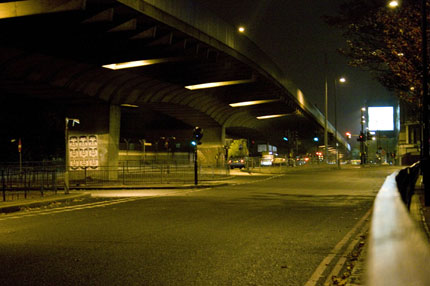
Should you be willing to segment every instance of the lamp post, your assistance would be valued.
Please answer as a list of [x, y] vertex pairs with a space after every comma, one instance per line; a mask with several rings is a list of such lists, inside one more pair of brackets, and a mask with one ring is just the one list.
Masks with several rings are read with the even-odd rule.
[[337, 167], [340, 168], [339, 152], [338, 148], [337, 135], [337, 97], [336, 98], [337, 85], [338, 81], [340, 84], [346, 83], [346, 78], [344, 77], [339, 77], [341, 78], [336, 78], [334, 82], [334, 102], [335, 128], [335, 133], [334, 137], [335, 139], [336, 155], [336, 159]]
[[69, 143], [69, 137], [68, 133], [69, 133], [68, 129], [68, 125], [69, 121], [72, 121], [72, 126], [73, 126], [80, 123], [80, 120], [75, 118], [70, 118], [66, 117], [65, 120], [65, 167], [64, 180], [65, 190], [65, 194], [69, 194], [69, 164], [69, 146], [68, 141]]
[[325, 145], [324, 154], [325, 161], [328, 165], [329, 160], [328, 162], [328, 92], [327, 73], [327, 56], [325, 53], [325, 116], [324, 135], [324, 147]]
[[[421, 115], [422, 133], [421, 156], [421, 170], [423, 177], [424, 190], [425, 198], [425, 205], [428, 206], [430, 205], [430, 191], [429, 172], [428, 168], [429, 162], [429, 132], [430, 128], [429, 123], [429, 110], [428, 87], [428, 62], [427, 45], [428, 47], [427, 38], [427, 13], [426, 0], [422, 0], [421, 15], [422, 18], [421, 23], [421, 29], [422, 43], [421, 47], [422, 51], [422, 106]], [[391, 8], [395, 8], [399, 6], [399, 1], [395, 0], [388, 1], [388, 6]]]

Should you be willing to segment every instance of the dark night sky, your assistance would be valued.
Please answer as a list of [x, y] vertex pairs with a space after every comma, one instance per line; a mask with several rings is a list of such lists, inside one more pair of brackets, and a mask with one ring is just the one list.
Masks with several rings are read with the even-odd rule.
[[371, 78], [368, 73], [348, 66], [346, 58], [336, 52], [336, 49], [343, 46], [344, 42], [340, 31], [328, 26], [322, 19], [322, 15], [335, 15], [341, 0], [237, 0], [233, 1], [225, 0], [195, 0], [200, 5], [205, 7], [234, 26], [246, 26], [246, 35], [271, 57], [286, 74], [302, 91], [307, 99], [314, 104], [324, 113], [324, 80], [325, 76], [324, 57], [325, 52], [328, 60], [327, 71], [329, 87], [329, 121], [334, 125], [333, 83], [336, 75], [344, 75], [349, 83], [337, 88], [337, 122], [339, 131], [343, 133], [350, 130], [354, 134], [358, 134], [360, 127], [360, 109], [366, 101], [372, 99], [383, 100], [392, 98], [391, 93]]

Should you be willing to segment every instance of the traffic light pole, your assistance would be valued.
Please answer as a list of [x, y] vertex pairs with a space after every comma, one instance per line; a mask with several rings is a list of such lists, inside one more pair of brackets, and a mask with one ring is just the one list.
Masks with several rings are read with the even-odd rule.
[[194, 181], [196, 186], [198, 183], [198, 169], [197, 146], [201, 144], [201, 142], [200, 142], [203, 136], [203, 129], [199, 128], [201, 127], [196, 126], [193, 131], [193, 139], [194, 145], [193, 143], [194, 149]]
[[194, 146], [194, 181], [195, 185], [198, 185], [198, 166], [197, 153], [198, 155], [197, 150], [197, 146], [198, 145]]
[[362, 108], [361, 111], [361, 129], [359, 138], [361, 139], [360, 142], [360, 164], [363, 165], [366, 163], [366, 159], [365, 148], [364, 143], [365, 145], [364, 128], [364, 108]]

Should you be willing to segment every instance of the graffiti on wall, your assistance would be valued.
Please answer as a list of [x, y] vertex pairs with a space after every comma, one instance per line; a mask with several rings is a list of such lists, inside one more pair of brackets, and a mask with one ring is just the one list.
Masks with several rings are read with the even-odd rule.
[[86, 168], [97, 169], [99, 165], [98, 158], [98, 146], [97, 135], [74, 135], [69, 137], [69, 154], [70, 166], [72, 170], [82, 169]]

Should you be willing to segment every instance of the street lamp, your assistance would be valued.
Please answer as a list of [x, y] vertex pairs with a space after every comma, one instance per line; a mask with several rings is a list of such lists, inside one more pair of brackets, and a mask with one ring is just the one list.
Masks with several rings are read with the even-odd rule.
[[[429, 123], [429, 116], [428, 81], [428, 74], [427, 33], [427, 13], [426, 0], [422, 0], [421, 17], [422, 17], [421, 24], [422, 24], [421, 28], [422, 44], [421, 48], [422, 50], [422, 108], [421, 113], [422, 133], [423, 135], [421, 147], [421, 170], [423, 177], [425, 203], [426, 207], [430, 205], [430, 189], [429, 174], [427, 165], [429, 164], [429, 132], [430, 128]], [[399, 1], [392, 0], [387, 4], [391, 8], [395, 8], [399, 5]]]
[[336, 95], [337, 85], [338, 81], [340, 84], [346, 83], [346, 78], [344, 77], [339, 77], [341, 78], [336, 78], [334, 82], [334, 99], [335, 125], [335, 132], [334, 137], [335, 141], [336, 153], [336, 159], [337, 167], [340, 168], [339, 152], [338, 148], [337, 135], [337, 100]]
[[399, 6], [399, 2], [395, 0], [391, 0], [393, 1], [389, 1], [388, 6], [391, 8], [397, 8], [395, 7]]
[[68, 144], [69, 140], [68, 129], [68, 125], [69, 121], [72, 121], [72, 126], [74, 126], [76, 124], [80, 124], [80, 120], [75, 118], [70, 118], [66, 117], [65, 120], [65, 153], [66, 151], [65, 158], [65, 171], [64, 178], [65, 190], [65, 194], [69, 194], [69, 148]]

